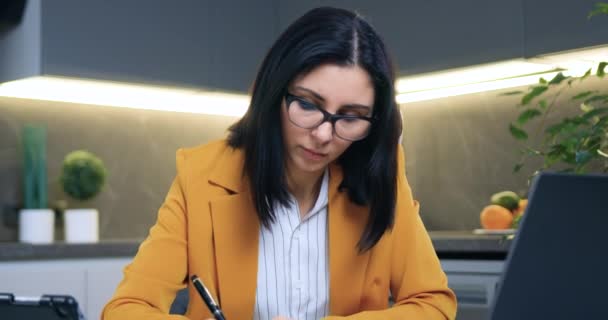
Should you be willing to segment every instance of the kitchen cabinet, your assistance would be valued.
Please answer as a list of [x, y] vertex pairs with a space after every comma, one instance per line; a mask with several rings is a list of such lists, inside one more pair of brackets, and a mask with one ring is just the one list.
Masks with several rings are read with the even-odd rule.
[[8, 261], [0, 262], [0, 292], [12, 293], [18, 296], [40, 296], [44, 294], [64, 294], [71, 295], [76, 298], [86, 319], [99, 319], [103, 307], [111, 297], [122, 277], [122, 270], [126, 264], [130, 262], [131, 258], [99, 258], [95, 259], [38, 260], [30, 261]]
[[587, 19], [588, 14], [594, 7], [596, 0], [578, 0], [574, 1], [568, 0], [524, 0], [525, 43], [525, 56], [529, 57], [547, 53], [604, 44], [608, 44], [608, 16], [600, 15], [591, 19]]
[[455, 293], [458, 300], [458, 307], [457, 320], [484, 320], [488, 318], [491, 305], [496, 293], [496, 289], [502, 273], [504, 265], [504, 261], [500, 260], [452, 260], [445, 259], [440, 261], [448, 279], [449, 286]]
[[26, 59], [18, 55], [0, 57], [0, 68], [4, 65], [9, 68], [18, 61], [19, 70], [10, 70], [0, 76], [0, 81], [12, 80], [28, 76], [47, 75], [152, 84], [217, 89], [246, 92], [254, 79], [256, 68], [276, 35], [271, 0], [254, 1], [232, 0], [225, 1], [195, 0], [181, 1], [177, 3], [159, 0], [111, 1], [89, 1], [67, 0], [47, 1], [33, 0], [28, 2], [23, 23], [0, 43], [0, 53], [9, 53], [20, 50], [27, 54]]
[[171, 2], [159, 0], [99, 1], [57, 0], [53, 1], [29, 0], [22, 25], [8, 32], [0, 42], [0, 82], [36, 75], [49, 75], [216, 89], [245, 92], [253, 82], [256, 72], [271, 44], [288, 25], [309, 9], [320, 6], [344, 7], [358, 11], [371, 22], [385, 39], [400, 76], [518, 58], [529, 57], [550, 52], [573, 49], [607, 43], [608, 19], [603, 15], [589, 21], [585, 18], [596, 0], [467, 0], [455, 1], [439, 0], [377, 1], [355, 0], [307, 0], [303, 1], [189, 0]]
[[316, 6], [324, 5], [351, 8], [356, 10], [369, 19], [385, 39], [391, 53], [397, 62], [400, 75], [434, 71], [450, 68], [514, 58], [523, 57], [523, 17], [521, 1], [491, 0], [472, 0], [452, 1], [430, 0], [390, 1], [389, 0], [371, 1], [360, 0], [302, 1], [290, 0], [277, 2], [278, 10], [279, 28], [283, 29], [296, 18], [307, 10]]
[[[135, 1], [95, 1], [62, 0], [58, 1], [40, 1], [41, 33], [41, 65], [43, 74], [111, 80], [183, 85], [208, 85], [211, 79], [210, 66], [211, 62], [210, 43], [212, 29], [210, 0], [171, 2], [159, 0]], [[39, 1], [32, 1], [32, 6]]]
[[275, 21], [277, 13], [272, 9], [277, 1], [265, 0], [250, 1], [242, 0], [224, 0], [212, 2], [210, 22], [213, 29], [206, 31], [201, 31], [209, 33], [209, 51], [210, 59], [209, 72], [210, 78], [208, 82], [211, 87], [247, 92], [254, 81], [258, 68], [270, 47], [278, 36], [278, 32]]

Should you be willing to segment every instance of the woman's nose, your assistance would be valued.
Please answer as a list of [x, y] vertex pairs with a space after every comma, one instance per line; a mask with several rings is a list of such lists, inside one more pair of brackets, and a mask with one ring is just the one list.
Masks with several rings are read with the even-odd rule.
[[330, 121], [326, 121], [317, 127], [318, 128], [313, 129], [312, 134], [322, 143], [330, 141], [333, 137], [333, 125]]

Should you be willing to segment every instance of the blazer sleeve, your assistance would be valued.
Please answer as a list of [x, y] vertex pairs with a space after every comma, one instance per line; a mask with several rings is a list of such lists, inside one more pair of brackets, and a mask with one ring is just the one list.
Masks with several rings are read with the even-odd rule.
[[113, 296], [104, 309], [101, 316], [102, 320], [153, 319], [187, 319], [179, 315], [169, 315], [169, 310], [178, 290], [184, 287], [187, 275], [186, 210], [184, 174], [180, 174], [183, 164], [185, 155], [183, 150], [178, 150], [176, 157], [177, 168], [178, 172], [159, 211], [156, 223], [150, 230], [148, 237], [142, 242], [136, 255], [131, 263], [124, 268], [124, 276]]
[[399, 170], [398, 175], [398, 197], [396, 205], [395, 225], [392, 231], [392, 248], [390, 266], [391, 273], [390, 280], [391, 293], [395, 300], [395, 304], [390, 309], [374, 311], [366, 311], [344, 317], [329, 316], [326, 320], [346, 319], [357, 320], [418, 319], [432, 320], [455, 319], [457, 306], [456, 297], [452, 290], [448, 288], [447, 277], [443, 271], [428, 234], [419, 215], [419, 202], [413, 199], [412, 193], [405, 175], [405, 160], [403, 150], [399, 146], [398, 159]]

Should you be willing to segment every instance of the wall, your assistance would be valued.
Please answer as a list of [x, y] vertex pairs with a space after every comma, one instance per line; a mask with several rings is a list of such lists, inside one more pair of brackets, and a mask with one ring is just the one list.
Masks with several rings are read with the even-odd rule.
[[[48, 125], [48, 169], [51, 201], [62, 197], [57, 182], [61, 161], [66, 152], [79, 148], [86, 148], [98, 154], [107, 164], [110, 174], [108, 187], [89, 205], [97, 207], [101, 210], [100, 235], [102, 239], [121, 238], [141, 238], [146, 236], [175, 173], [175, 149], [184, 146], [192, 146], [225, 136], [226, 129], [236, 118], [42, 102], [0, 98], [0, 206], [6, 209], [0, 224], [0, 240], [16, 240], [15, 217], [9, 209], [20, 205], [20, 128], [24, 123], [37, 122]], [[516, 97], [498, 96], [498, 91], [489, 92], [408, 104], [403, 107], [408, 178], [415, 196], [421, 203], [421, 215], [430, 230], [470, 230], [478, 227], [478, 213], [487, 204], [492, 193], [508, 189], [525, 193], [528, 172], [514, 175], [511, 170], [518, 158], [517, 152], [519, 145], [508, 133], [507, 124], [517, 116]], [[590, 79], [584, 89], [601, 89], [602, 81]], [[567, 93], [559, 101], [569, 102]], [[576, 110], [576, 104], [568, 103], [571, 109]]]
[[[526, 194], [528, 190], [528, 179], [535, 170], [541, 167], [540, 159], [531, 159], [520, 173], [514, 174], [513, 168], [520, 158], [520, 151], [523, 145], [510, 136], [508, 129], [509, 122], [515, 121], [521, 109], [517, 108], [520, 96], [499, 96], [500, 92], [512, 91], [519, 88], [513, 88], [500, 91], [495, 91], [414, 103], [403, 107], [405, 134], [404, 145], [406, 150], [408, 179], [413, 188], [414, 196], [420, 200], [422, 217], [429, 229], [468, 230], [479, 227], [479, 214], [482, 208], [489, 204], [491, 195], [499, 191], [511, 190], [521, 194]], [[558, 119], [578, 113], [579, 104], [571, 99], [573, 93], [589, 90], [601, 90], [605, 93], [606, 81], [594, 78], [565, 91], [556, 101], [554, 112], [546, 119], [549, 125]], [[533, 146], [537, 146], [541, 139], [533, 139], [533, 129], [529, 131]], [[550, 97], [555, 90], [547, 92]], [[591, 169], [599, 171], [599, 166]]]
[[40, 123], [48, 126], [48, 157], [49, 201], [64, 198], [58, 184], [61, 162], [65, 154], [75, 149], [85, 148], [99, 155], [105, 162], [110, 174], [107, 187], [97, 198], [86, 204], [100, 209], [100, 235], [101, 239], [116, 238], [143, 238], [155, 219], [157, 210], [166, 193], [175, 174], [175, 151], [180, 147], [197, 145], [220, 137], [236, 118], [143, 110], [102, 107], [0, 98], [0, 208], [4, 208], [3, 221], [0, 225], [0, 241], [16, 239], [15, 216], [9, 212], [21, 203], [21, 173], [20, 134], [21, 126], [26, 123]]

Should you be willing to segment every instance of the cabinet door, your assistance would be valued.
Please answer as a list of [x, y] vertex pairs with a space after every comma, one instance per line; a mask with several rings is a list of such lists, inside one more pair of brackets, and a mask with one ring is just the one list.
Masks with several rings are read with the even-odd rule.
[[41, 1], [42, 22], [41, 31], [42, 45], [41, 73], [76, 77], [165, 84], [204, 86], [209, 84], [210, 76], [211, 51], [210, 44], [211, 23], [210, 0], [183, 1], [143, 0], [119, 1], [94, 1], [62, 0], [60, 1]]
[[99, 319], [103, 308], [113, 295], [119, 283], [123, 277], [123, 268], [132, 260], [125, 258], [117, 258], [111, 259], [87, 260], [86, 286], [87, 306], [88, 308], [87, 319]]
[[496, 288], [500, 278], [504, 265], [504, 261], [464, 260], [441, 260], [442, 266], [448, 278], [448, 285], [456, 294], [458, 301], [458, 305], [457, 320], [476, 320], [487, 319], [492, 301], [496, 294]]
[[247, 92], [254, 81], [257, 71], [270, 47], [278, 35], [276, 28], [276, 13], [273, 8], [277, 1], [267, 0], [250, 1], [246, 0], [224, 0], [213, 2], [210, 17], [211, 29], [209, 33], [210, 40], [209, 47], [211, 60], [209, 85], [213, 87], [234, 91]]
[[597, 16], [591, 19], [587, 19], [588, 14], [594, 7], [597, 0], [524, 0], [525, 28], [525, 57], [530, 57], [541, 54], [604, 44], [608, 43], [608, 16]]
[[514, 58], [523, 57], [523, 17], [521, 1], [497, 0], [465, 0], [457, 1], [425, 0], [391, 1], [387, 0], [371, 1], [362, 0], [298, 1], [278, 1], [279, 28], [283, 29], [297, 17], [312, 7], [323, 5], [342, 7], [356, 10], [367, 17], [385, 39], [390, 51], [397, 62], [398, 71], [402, 74], [407, 74], [434, 71], [450, 68]]
[[44, 262], [4, 262], [0, 263], [0, 292], [12, 293], [17, 296], [25, 296], [38, 297], [44, 294], [61, 294], [70, 295], [76, 298], [84, 314], [87, 314], [87, 303], [85, 285], [85, 277], [86, 271], [84, 265], [68, 264], [52, 261]]

